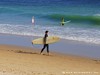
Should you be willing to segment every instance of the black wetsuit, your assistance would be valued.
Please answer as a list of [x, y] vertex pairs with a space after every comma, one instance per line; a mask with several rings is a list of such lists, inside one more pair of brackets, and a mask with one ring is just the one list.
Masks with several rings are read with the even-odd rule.
[[48, 36], [48, 34], [45, 34], [43, 41], [44, 41], [44, 45], [41, 51], [41, 54], [46, 47], [47, 47], [47, 53], [49, 53], [49, 44], [46, 44], [46, 40]]
[[64, 23], [61, 23], [62, 26], [64, 26]]

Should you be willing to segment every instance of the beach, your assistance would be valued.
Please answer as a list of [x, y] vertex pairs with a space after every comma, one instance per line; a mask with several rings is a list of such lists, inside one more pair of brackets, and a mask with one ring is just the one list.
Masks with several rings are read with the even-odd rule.
[[[24, 47], [9, 45], [0, 45], [0, 75], [90, 75], [88, 74], [93, 75], [99, 75], [100, 69], [100, 61], [98, 60], [94, 60], [80, 57], [68, 55], [64, 55], [57, 53], [53, 53], [49, 56], [44, 53], [44, 55], [40, 55], [39, 52], [39, 50], [37, 49], [32, 48]], [[75, 71], [76, 73], [76, 74], [74, 73]]]
[[[60, 41], [56, 42], [58, 43], [50, 44], [49, 46], [50, 52], [53, 51], [53, 52], [57, 52], [62, 53], [66, 55], [66, 54], [69, 55], [73, 55], [87, 58], [96, 59], [100, 59], [100, 53], [99, 55], [100, 51], [100, 47], [99, 44], [95, 44], [89, 43], [78, 41], [71, 40], [61, 39], [60, 37]], [[42, 38], [38, 36], [26, 36], [18, 35], [4, 34], [0, 34], [0, 44], [9, 45], [21, 46], [26, 47], [35, 48], [41, 50], [43, 46], [44, 45], [38, 45], [32, 44], [32, 40], [39, 38]]]
[[[69, 52], [76, 44], [80, 46], [81, 44], [81, 43], [73, 41], [68, 41], [66, 42], [70, 44], [65, 44], [65, 41], [63, 41], [59, 42], [58, 44], [56, 43], [52, 45], [51, 46], [50, 52], [50, 56], [47, 55], [46, 50], [42, 53], [44, 54], [42, 55], [39, 54], [42, 46], [38, 47], [34, 46], [31, 45], [31, 41], [30, 41], [29, 41], [28, 36], [19, 36], [5, 34], [5, 35], [3, 34], [2, 33], [0, 38], [4, 38], [0, 40], [2, 43], [1, 45], [0, 43], [0, 75], [90, 75], [99, 75], [100, 69], [100, 59], [89, 58], [85, 56], [84, 57], [80, 55], [81, 56], [77, 55], [68, 53], [64, 53], [57, 51], [58, 48], [54, 48], [59, 46], [57, 45], [60, 43], [61, 43], [60, 45], [62, 49], [61, 52], [63, 49], [61, 45], [62, 43], [63, 42], [63, 45], [70, 46], [68, 45], [72, 46], [66, 49], [66, 50], [70, 49]], [[88, 45], [90, 45], [85, 43], [85, 45], [82, 47], [81, 45], [81, 48], [85, 47], [84, 46]], [[80, 47], [76, 46], [76, 48], [80, 50]], [[34, 40], [36, 38], [35, 36]], [[26, 42], [28, 45], [27, 44], [25, 45]], [[95, 49], [97, 48], [95, 47], [94, 47]], [[52, 50], [55, 49], [57, 49], [56, 50]], [[9, 44], [6, 43], [8, 42]]]
[[[4, 0], [0, 0], [0, 75], [100, 75], [100, 1], [86, 0], [46, 0]], [[48, 57], [46, 49], [41, 56], [40, 54], [41, 48], [42, 50], [43, 45], [32, 44], [32, 40], [39, 38], [44, 37], [45, 31], [49, 31], [48, 36], [56, 36], [60, 38], [60, 40], [55, 43], [51, 44], [49, 44], [50, 55]], [[62, 27], [61, 23], [64, 23]]]

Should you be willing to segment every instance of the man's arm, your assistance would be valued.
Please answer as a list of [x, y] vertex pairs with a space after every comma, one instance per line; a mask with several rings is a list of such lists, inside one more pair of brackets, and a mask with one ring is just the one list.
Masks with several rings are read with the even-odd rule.
[[43, 40], [44, 44], [46, 44], [47, 37], [46, 33]]

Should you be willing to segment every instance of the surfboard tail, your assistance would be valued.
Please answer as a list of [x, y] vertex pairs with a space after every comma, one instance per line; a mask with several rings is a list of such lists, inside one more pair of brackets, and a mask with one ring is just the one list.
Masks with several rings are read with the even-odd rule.
[[33, 41], [32, 44], [33, 46]]

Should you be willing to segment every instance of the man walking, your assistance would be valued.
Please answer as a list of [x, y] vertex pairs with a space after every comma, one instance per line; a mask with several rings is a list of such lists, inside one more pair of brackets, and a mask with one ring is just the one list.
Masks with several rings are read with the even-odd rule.
[[48, 31], [45, 31], [45, 34], [43, 39], [44, 45], [40, 53], [41, 55], [43, 51], [46, 47], [47, 48], [47, 52], [49, 56], [49, 44], [46, 44], [46, 42], [48, 35]]

